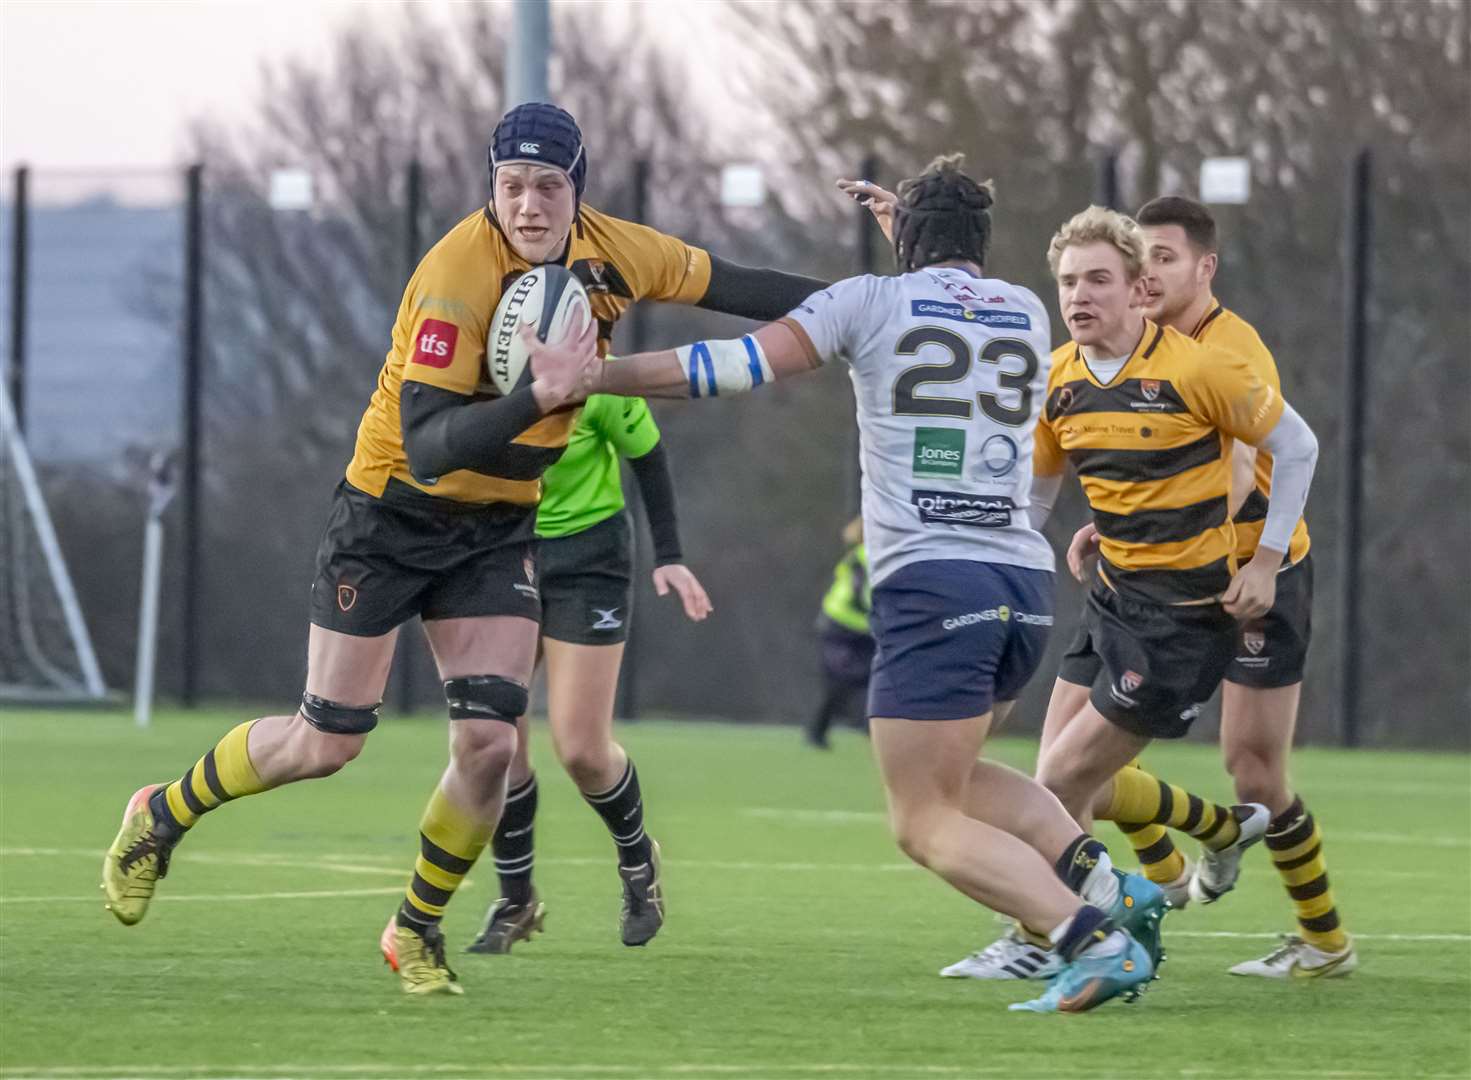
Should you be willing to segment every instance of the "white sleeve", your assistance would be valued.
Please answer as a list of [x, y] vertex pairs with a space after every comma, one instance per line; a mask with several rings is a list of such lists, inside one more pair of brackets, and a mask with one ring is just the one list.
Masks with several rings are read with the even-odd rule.
[[787, 318], [799, 324], [807, 334], [822, 362], [840, 359], [850, 362], [858, 355], [871, 332], [870, 326], [878, 306], [874, 301], [876, 277], [868, 276], [845, 279], [814, 293], [788, 314]]
[[1060, 472], [1050, 476], [1033, 476], [1029, 498], [1028, 517], [1032, 529], [1040, 532], [1050, 516], [1061, 490], [1064, 474]]
[[1303, 514], [1318, 454], [1318, 442], [1312, 430], [1290, 404], [1285, 404], [1283, 413], [1272, 430], [1260, 444], [1260, 448], [1273, 456], [1270, 494], [1266, 518], [1258, 546], [1285, 553], [1289, 548], [1292, 533]]

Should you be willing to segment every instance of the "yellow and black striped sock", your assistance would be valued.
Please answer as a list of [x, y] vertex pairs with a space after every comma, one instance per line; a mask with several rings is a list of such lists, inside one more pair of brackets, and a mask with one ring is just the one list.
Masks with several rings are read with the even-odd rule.
[[441, 788], [436, 787], [420, 822], [420, 854], [416, 860], [414, 872], [398, 915], [399, 925], [422, 935], [442, 919], [446, 905], [492, 836], [495, 824], [477, 821], [449, 801]]
[[1347, 937], [1340, 924], [1322, 852], [1322, 838], [1312, 815], [1306, 810], [1300, 797], [1295, 797], [1289, 808], [1271, 821], [1264, 841], [1293, 903], [1302, 939], [1311, 945], [1328, 952], [1341, 952], [1347, 947]]
[[1157, 824], [1120, 823], [1115, 823], [1131, 845], [1144, 875], [1147, 879], [1158, 884], [1169, 884], [1177, 881], [1185, 871], [1185, 860], [1172, 841], [1166, 828]]
[[1212, 850], [1220, 850], [1235, 842], [1240, 836], [1239, 824], [1229, 808], [1206, 800], [1179, 787], [1162, 781], [1136, 765], [1122, 769], [1114, 775], [1112, 798], [1103, 818], [1122, 825], [1163, 825], [1187, 833]]
[[178, 780], [168, 785], [150, 799], [150, 807], [156, 819], [182, 830], [192, 827], [204, 814], [233, 799], [262, 792], [267, 789], [251, 762], [248, 751], [248, 734], [255, 720], [237, 725]]

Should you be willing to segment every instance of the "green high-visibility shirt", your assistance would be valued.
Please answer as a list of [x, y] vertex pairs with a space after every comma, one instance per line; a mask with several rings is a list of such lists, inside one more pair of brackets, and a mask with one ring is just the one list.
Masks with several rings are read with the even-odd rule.
[[639, 458], [650, 452], [659, 441], [660, 433], [644, 399], [606, 395], [589, 396], [561, 458], [543, 474], [543, 493], [537, 515], [536, 534], [547, 539], [579, 533], [620, 512], [625, 506], [620, 469], [620, 457]]
[[871, 588], [869, 581], [866, 549], [863, 544], [858, 544], [846, 553], [835, 569], [834, 579], [822, 603], [823, 614], [838, 625], [859, 633], [870, 633]]

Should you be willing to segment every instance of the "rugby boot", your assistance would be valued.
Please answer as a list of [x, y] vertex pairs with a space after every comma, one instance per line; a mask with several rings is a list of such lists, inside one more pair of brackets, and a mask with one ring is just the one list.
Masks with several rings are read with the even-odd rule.
[[1114, 868], [1113, 872], [1119, 884], [1119, 897], [1110, 914], [1110, 920], [1115, 927], [1124, 931], [1143, 947], [1149, 956], [1151, 968], [1156, 972], [1165, 958], [1160, 929], [1162, 918], [1171, 907], [1162, 887], [1137, 874], [1122, 872]]
[[620, 918], [621, 940], [627, 946], [643, 946], [659, 932], [665, 917], [665, 908], [662, 890], [660, 852], [659, 844], [650, 837], [650, 860], [633, 867], [618, 866], [623, 888], [623, 896]]
[[1212, 904], [1234, 888], [1239, 877], [1241, 857], [1244, 851], [1262, 839], [1272, 818], [1267, 806], [1255, 803], [1233, 805], [1230, 809], [1239, 826], [1239, 836], [1234, 843], [1217, 852], [1203, 847], [1189, 886], [1191, 898], [1202, 904]]
[[1049, 983], [1046, 991], [1036, 999], [1010, 1005], [1009, 1010], [1045, 1013], [1064, 1012], [1072, 1013], [1088, 1011], [1116, 997], [1122, 997], [1127, 1003], [1136, 1000], [1155, 971], [1145, 948], [1122, 931], [1114, 931], [1105, 941], [1091, 948], [1066, 965]]
[[546, 907], [534, 890], [526, 904], [514, 905], [506, 898], [500, 898], [493, 904], [483, 929], [466, 950], [470, 953], [491, 954], [508, 954], [516, 942], [530, 940], [534, 933], [544, 932]]
[[1063, 965], [1057, 954], [1046, 946], [1034, 944], [1014, 927], [982, 950], [940, 970], [941, 977], [989, 980], [1046, 979], [1058, 973]]
[[1332, 978], [1347, 976], [1357, 969], [1359, 960], [1351, 938], [1343, 951], [1333, 952], [1319, 949], [1295, 935], [1284, 935], [1282, 943], [1277, 949], [1260, 959], [1243, 962], [1229, 969], [1230, 974], [1281, 979]]
[[389, 923], [380, 939], [380, 946], [386, 963], [399, 975], [401, 987], [405, 993], [413, 995], [427, 995], [439, 993], [460, 994], [464, 992], [456, 974], [448, 965], [445, 958], [445, 945], [441, 929], [437, 925], [430, 927], [422, 937], [409, 929], [397, 927], [395, 916]]
[[155, 821], [149, 806], [149, 798], [163, 786], [155, 784], [142, 787], [132, 795], [126, 806], [120, 829], [104, 858], [101, 887], [106, 897], [105, 908], [125, 925], [134, 925], [144, 917], [154, 893], [157, 882], [167, 875], [171, 853], [181, 836], [162, 832]]

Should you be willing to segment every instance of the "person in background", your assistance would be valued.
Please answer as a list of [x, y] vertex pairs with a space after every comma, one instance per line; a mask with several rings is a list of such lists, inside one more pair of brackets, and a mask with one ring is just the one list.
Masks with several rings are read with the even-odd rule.
[[[858, 704], [857, 715], [863, 717], [875, 644], [870, 630], [871, 590], [861, 517], [856, 517], [845, 526], [842, 536], [846, 550], [835, 569], [832, 583], [823, 599], [816, 628], [820, 637], [823, 689], [820, 705], [804, 727], [804, 742], [819, 749], [829, 749], [828, 731], [835, 718], [855, 715], [854, 704]], [[865, 717], [858, 722], [866, 733], [867, 726]]]

